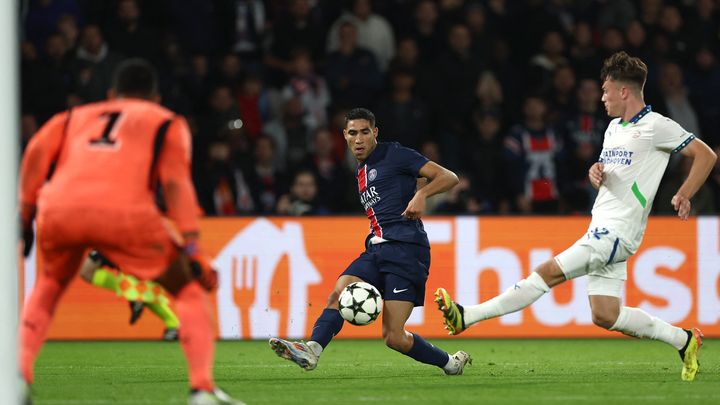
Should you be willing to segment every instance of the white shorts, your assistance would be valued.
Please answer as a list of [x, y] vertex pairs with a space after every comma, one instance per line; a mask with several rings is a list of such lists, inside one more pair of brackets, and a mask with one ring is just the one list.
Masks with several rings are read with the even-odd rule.
[[607, 228], [593, 228], [568, 249], [557, 255], [555, 259], [565, 276], [568, 280], [588, 274], [588, 295], [605, 295], [621, 297], [624, 282], [627, 278], [627, 259], [631, 254], [616, 234]]

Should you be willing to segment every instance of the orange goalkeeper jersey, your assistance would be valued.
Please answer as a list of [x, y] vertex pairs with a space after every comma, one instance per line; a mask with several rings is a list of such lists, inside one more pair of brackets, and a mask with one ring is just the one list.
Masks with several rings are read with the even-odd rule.
[[122, 98], [85, 105], [55, 115], [32, 138], [24, 154], [20, 176], [20, 198], [23, 206], [37, 206], [40, 211], [56, 208], [89, 208], [113, 211], [128, 211], [156, 209], [155, 196], [157, 182], [162, 184], [169, 218], [173, 220], [181, 232], [197, 231], [199, 209], [190, 173], [191, 142], [189, 129], [185, 120], [160, 105], [140, 99]]

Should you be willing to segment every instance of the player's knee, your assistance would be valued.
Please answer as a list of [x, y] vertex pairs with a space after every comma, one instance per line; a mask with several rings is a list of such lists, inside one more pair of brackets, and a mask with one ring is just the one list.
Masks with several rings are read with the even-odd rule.
[[341, 291], [337, 290], [333, 290], [329, 295], [327, 301], [326, 308], [338, 309], [339, 308], [338, 301]]
[[88, 258], [86, 258], [81, 267], [79, 273], [80, 277], [86, 282], [91, 283], [94, 275], [98, 267], [98, 266], [95, 262]]
[[592, 313], [592, 320], [594, 324], [605, 329], [609, 329], [616, 323], [617, 319], [617, 314], [614, 314], [610, 311], [602, 311], [594, 310]]

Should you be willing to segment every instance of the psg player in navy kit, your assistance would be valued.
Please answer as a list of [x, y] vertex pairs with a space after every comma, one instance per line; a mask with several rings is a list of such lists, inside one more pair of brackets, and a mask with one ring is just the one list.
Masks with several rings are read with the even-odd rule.
[[[276, 354], [296, 363], [305, 370], [315, 370], [321, 353], [333, 337], [340, 332], [344, 322], [338, 310], [338, 296], [349, 283], [364, 281], [378, 287], [383, 297], [382, 335], [387, 346], [420, 362], [441, 367], [447, 375], [459, 375], [471, 359], [467, 353], [460, 351], [452, 355], [432, 345], [418, 335], [405, 330], [405, 324], [414, 307], [423, 305], [430, 262], [430, 246], [420, 218], [425, 211], [426, 197], [449, 190], [459, 182], [454, 173], [431, 161], [414, 150], [404, 147], [397, 143], [377, 143], [378, 131], [373, 113], [365, 108], [355, 108], [348, 112], [345, 119], [344, 136], [351, 151], [358, 161], [357, 178], [360, 201], [370, 221], [370, 232], [366, 240], [366, 249], [339, 277], [328, 299], [327, 306], [315, 323], [311, 338], [307, 343], [271, 338], [269, 344]], [[429, 182], [424, 187], [417, 189], [417, 178], [424, 178]]]

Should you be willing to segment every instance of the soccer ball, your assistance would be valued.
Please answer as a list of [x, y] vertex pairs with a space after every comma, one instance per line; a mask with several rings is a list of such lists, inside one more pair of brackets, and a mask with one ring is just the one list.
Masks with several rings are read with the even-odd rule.
[[360, 326], [369, 324], [376, 320], [382, 309], [382, 299], [380, 293], [375, 287], [368, 283], [364, 282], [354, 282], [345, 287], [339, 298], [339, 312], [344, 319], [351, 324]]

